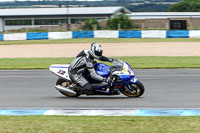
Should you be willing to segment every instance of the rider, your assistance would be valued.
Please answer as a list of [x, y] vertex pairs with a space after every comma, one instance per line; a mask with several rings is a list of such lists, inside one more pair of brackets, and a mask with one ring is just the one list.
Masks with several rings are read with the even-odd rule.
[[[105, 82], [109, 84], [110, 84], [111, 80], [110, 77], [106, 78], [101, 76], [97, 74], [94, 68], [93, 64], [97, 62], [93, 59], [99, 59], [97, 60], [112, 62], [113, 60], [113, 59], [102, 56], [103, 50], [100, 44], [96, 43], [92, 43], [90, 49], [91, 50], [84, 50], [80, 52], [77, 56], [72, 62], [69, 67], [69, 75], [73, 82], [74, 82], [81, 86], [84, 91], [88, 92], [88, 94], [92, 93], [93, 91], [91, 84], [87, 81], [83, 75], [83, 72], [84, 74], [85, 70], [88, 70], [92, 78], [96, 80], [101, 82]], [[76, 89], [75, 86], [71, 89]]]

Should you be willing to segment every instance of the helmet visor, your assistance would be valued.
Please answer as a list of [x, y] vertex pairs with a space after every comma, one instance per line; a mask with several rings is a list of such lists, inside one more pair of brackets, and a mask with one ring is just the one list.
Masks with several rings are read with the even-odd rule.
[[98, 51], [95, 51], [95, 55], [98, 56], [102, 56], [102, 50]]

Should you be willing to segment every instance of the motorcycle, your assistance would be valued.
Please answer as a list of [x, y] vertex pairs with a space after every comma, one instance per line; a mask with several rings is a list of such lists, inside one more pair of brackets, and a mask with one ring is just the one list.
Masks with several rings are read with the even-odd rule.
[[[97, 81], [91, 78], [89, 72], [85, 72], [84, 76], [90, 83], [93, 89], [93, 94], [91, 95], [118, 95], [122, 94], [128, 97], [139, 97], [144, 94], [145, 89], [142, 83], [136, 78], [135, 79], [135, 75], [134, 71], [128, 63], [123, 61], [114, 59], [114, 60], [111, 67], [103, 63], [98, 63], [94, 64], [94, 67], [96, 71], [96, 73], [106, 78], [110, 76], [112, 80], [110, 84], [109, 84], [102, 82]], [[81, 95], [86, 94], [87, 96], [87, 93], [80, 93], [76, 90], [72, 90], [70, 86], [75, 86], [80, 88], [79, 86], [70, 79], [68, 72], [69, 65], [65, 64], [54, 64], [49, 67], [49, 70], [53, 73], [59, 77], [56, 83], [56, 84], [55, 88], [61, 93], [66, 96], [71, 97], [77, 97]]]

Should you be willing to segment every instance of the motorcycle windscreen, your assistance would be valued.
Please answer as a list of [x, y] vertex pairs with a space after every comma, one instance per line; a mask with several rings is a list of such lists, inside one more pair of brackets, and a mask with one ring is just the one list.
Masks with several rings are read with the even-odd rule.
[[103, 76], [104, 77], [108, 77], [110, 74], [110, 68], [111, 70], [110, 66], [107, 65], [102, 63], [98, 63], [94, 65], [94, 67], [96, 71], [97, 74]]

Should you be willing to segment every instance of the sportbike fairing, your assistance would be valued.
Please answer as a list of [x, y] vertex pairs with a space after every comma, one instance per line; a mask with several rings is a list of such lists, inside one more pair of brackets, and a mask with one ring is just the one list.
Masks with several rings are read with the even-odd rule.
[[69, 80], [71, 80], [68, 73], [69, 64], [53, 64], [55, 65], [51, 65], [49, 68], [50, 71], [56, 75], [62, 78]]
[[[94, 65], [94, 67], [96, 71], [96, 73], [102, 76], [107, 78], [112, 72], [112, 75], [117, 75], [123, 82], [124, 83], [129, 80], [132, 79], [133, 82], [136, 82], [136, 79], [134, 77], [134, 72], [130, 65], [128, 63], [121, 61], [114, 61], [113, 65], [111, 67], [107, 65], [102, 63], [98, 63]], [[55, 74], [60, 77], [70, 80], [68, 73], [68, 71], [69, 65], [57, 64], [53, 65], [51, 65], [49, 69]], [[93, 83], [96, 82], [89, 77], [86, 78], [89, 80], [93, 80], [91, 82]]]
[[[102, 76], [106, 78], [111, 77], [112, 81], [109, 85], [105, 82], [101, 82], [93, 80], [88, 72], [86, 70], [83, 74], [83, 75], [91, 84], [94, 88], [94, 94], [92, 95], [118, 95], [122, 93], [126, 96], [131, 97], [137, 97], [141, 96], [144, 92], [145, 89], [141, 82], [135, 78], [135, 75], [133, 70], [129, 64], [123, 61], [118, 60], [114, 59], [111, 67], [103, 63], [98, 63], [93, 65], [97, 74]], [[69, 65], [59, 64], [54, 64], [56, 65], [51, 65], [49, 69], [52, 72], [60, 78], [57, 80], [55, 88], [63, 94], [63, 95], [71, 97], [76, 97], [82, 95], [67, 87], [70, 85], [74, 85], [70, 78], [68, 72]], [[64, 84], [61, 83], [66, 83]]]

